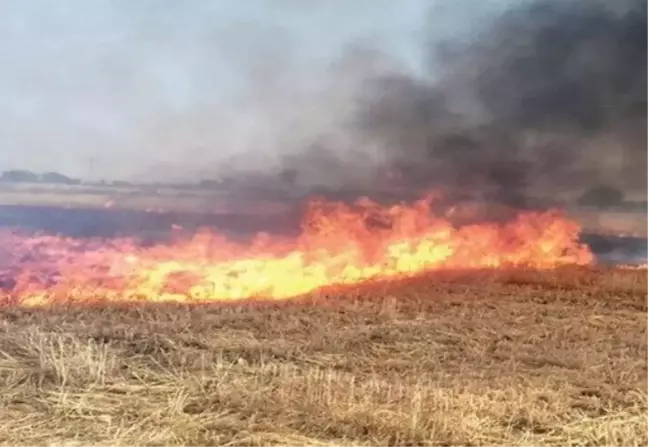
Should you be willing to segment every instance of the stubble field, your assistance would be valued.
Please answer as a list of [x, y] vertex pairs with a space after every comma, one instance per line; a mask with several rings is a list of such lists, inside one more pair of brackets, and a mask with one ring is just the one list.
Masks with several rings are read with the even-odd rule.
[[0, 372], [2, 383], [0, 445], [465, 445], [646, 445], [648, 441], [646, 310], [646, 270], [569, 268], [546, 272], [530, 271], [439, 273], [415, 279], [326, 290], [294, 301], [187, 305], [58, 306], [39, 309], [8, 307], [1, 309]]

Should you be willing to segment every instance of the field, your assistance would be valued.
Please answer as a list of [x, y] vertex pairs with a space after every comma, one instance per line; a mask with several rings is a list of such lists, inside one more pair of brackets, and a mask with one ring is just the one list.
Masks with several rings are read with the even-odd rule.
[[[294, 206], [294, 198], [286, 191], [259, 188], [252, 190], [224, 190], [218, 191], [213, 189], [140, 186], [116, 186], [0, 184], [0, 207], [44, 207], [77, 208], [90, 210], [106, 208], [125, 211], [167, 211], [171, 213], [203, 213], [217, 215], [233, 214], [249, 217], [263, 216], [268, 217], [289, 214]], [[563, 207], [569, 217], [581, 223], [585, 232], [591, 232], [647, 238], [648, 219], [645, 205], [624, 207], [604, 210], [574, 204], [572, 197], [564, 203], [572, 203]], [[637, 197], [628, 195], [639, 203], [645, 203], [645, 194]], [[383, 191], [383, 195], [399, 193]]]
[[[41, 308], [1, 307], [0, 374], [2, 379], [0, 445], [638, 445], [648, 445], [646, 270], [572, 267], [553, 271], [439, 272], [414, 279], [326, 289], [294, 300], [226, 303], [204, 305], [136, 304], [53, 306]], [[0, 225], [78, 236], [142, 235], [153, 239], [165, 237], [177, 223], [190, 232], [211, 225], [244, 233], [260, 231], [257, 227], [286, 229], [291, 219], [290, 201], [229, 197], [191, 191], [83, 190], [72, 188], [36, 190], [12, 188], [0, 191]], [[632, 234], [645, 238], [645, 213], [631, 210], [601, 211], [572, 209], [567, 212], [594, 233]], [[645, 239], [622, 242], [593, 239], [602, 251], [629, 260], [636, 251], [645, 260]]]
[[[271, 214], [285, 211], [287, 205], [279, 199], [286, 199], [286, 192], [274, 192], [270, 189], [258, 189], [254, 192], [235, 190], [219, 190], [194, 187], [157, 187], [148, 185], [118, 186], [63, 185], [7, 184], [0, 184], [0, 205], [52, 206], [95, 209], [100, 208], [111, 208], [129, 210], [166, 210], [178, 212], [197, 212], [258, 214], [263, 213]], [[241, 201], [242, 196], [247, 200]]]
[[9, 307], [1, 310], [0, 369], [2, 383], [0, 445], [395, 445], [647, 445], [648, 437], [646, 310], [647, 279], [645, 270], [600, 270], [571, 268], [546, 272], [528, 271], [445, 273], [410, 280], [326, 290], [298, 300], [193, 306], [120, 306], [25, 308]]

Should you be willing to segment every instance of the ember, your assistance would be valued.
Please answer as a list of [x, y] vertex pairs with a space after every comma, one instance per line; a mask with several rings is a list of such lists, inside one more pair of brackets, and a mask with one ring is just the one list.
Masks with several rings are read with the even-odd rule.
[[[3, 301], [27, 306], [44, 305], [52, 303], [104, 300], [193, 301], [241, 299], [245, 298], [282, 299], [298, 296], [325, 286], [357, 283], [372, 279], [398, 278], [436, 269], [464, 269], [521, 266], [544, 269], [570, 264], [589, 264], [593, 259], [591, 252], [578, 242], [579, 226], [556, 211], [526, 212], [507, 222], [455, 226], [444, 216], [433, 216], [430, 199], [413, 203], [384, 207], [365, 199], [351, 205], [321, 201], [311, 202], [303, 222], [300, 237], [289, 239], [260, 234], [248, 245], [235, 243], [211, 231], [203, 231], [187, 241], [142, 248], [135, 239], [79, 239], [50, 236], [25, 237], [14, 233], [3, 233], [3, 264], [12, 266], [11, 279], [1, 281], [6, 286]], [[16, 274], [15, 265], [21, 266]]]

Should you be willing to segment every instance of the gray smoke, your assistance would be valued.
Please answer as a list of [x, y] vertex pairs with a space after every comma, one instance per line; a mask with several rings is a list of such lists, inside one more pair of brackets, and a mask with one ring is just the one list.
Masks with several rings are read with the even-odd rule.
[[[130, 0], [3, 0], [0, 9], [0, 171], [19, 169], [41, 172], [55, 171], [88, 180], [125, 180], [137, 182], [187, 182], [216, 178], [231, 171], [230, 166], [271, 174], [279, 168], [281, 156], [307, 148], [320, 133], [332, 134], [340, 145], [345, 141], [344, 122], [357, 111], [347, 92], [356, 92], [353, 79], [367, 76], [352, 69], [352, 60], [333, 66], [345, 46], [359, 39], [370, 39], [391, 54], [405, 54], [417, 41], [405, 35], [419, 24], [417, 9], [424, 10], [426, 0], [415, 0], [402, 15], [391, 0], [362, 0], [357, 2], [314, 0], [306, 6], [294, 0], [251, 0], [233, 3], [204, 1]], [[395, 16], [406, 23], [391, 23]]]
[[535, 0], [514, 6], [475, 33], [468, 41], [436, 43], [429, 50], [431, 73], [430, 78], [401, 75], [376, 77], [362, 95], [364, 107], [359, 121], [363, 131], [387, 153], [390, 164], [408, 185], [421, 188], [437, 185], [452, 190], [522, 205], [531, 197], [577, 194], [588, 188], [605, 185], [645, 196], [646, 186], [646, 76], [647, 2], [643, 0], [598, 1], [594, 0]]
[[416, 65], [416, 32], [426, 0], [410, 1], [402, 18], [391, 0], [298, 2], [293, 0], [253, 0], [237, 9], [206, 2], [84, 0], [7, 0], [0, 3], [0, 98], [0, 170], [27, 169], [42, 172], [55, 170], [86, 179], [177, 182], [216, 181], [225, 174], [273, 179], [307, 190], [316, 186], [385, 189], [398, 185], [414, 191], [437, 185], [453, 191], [493, 196], [520, 203], [535, 195], [580, 194], [583, 190], [599, 186], [646, 194], [646, 2], [641, 0], [527, 0], [513, 4], [511, 0], [429, 0], [431, 15], [427, 35], [419, 38], [429, 70]]

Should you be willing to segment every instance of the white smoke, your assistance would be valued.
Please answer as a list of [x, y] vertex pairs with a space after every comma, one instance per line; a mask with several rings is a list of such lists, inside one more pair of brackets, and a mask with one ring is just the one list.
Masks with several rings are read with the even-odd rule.
[[[249, 0], [245, 2], [145, 0], [6, 0], [0, 3], [0, 169], [57, 170], [69, 175], [96, 180], [100, 178], [135, 180], [194, 180], [198, 177], [213, 177], [230, 168], [232, 156], [252, 169], [274, 169], [283, 155], [301, 150], [323, 135], [332, 140], [339, 153], [365, 144], [347, 130], [358, 105], [353, 101], [365, 75], [384, 69], [418, 73], [425, 72], [424, 48], [429, 31], [430, 10], [440, 38], [457, 32], [457, 28], [472, 26], [460, 7], [447, 11], [448, 1], [409, 0], [406, 5], [388, 0], [316, 0], [306, 3], [293, 0]], [[470, 8], [473, 16], [500, 9], [506, 2], [501, 0]], [[373, 147], [368, 147], [369, 161], [374, 155]]]

